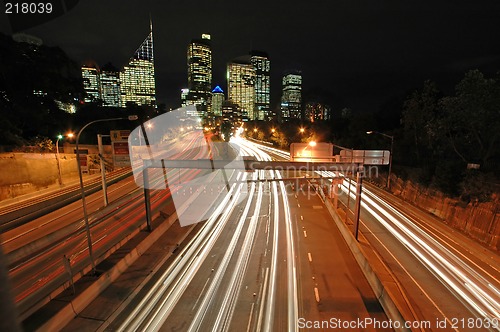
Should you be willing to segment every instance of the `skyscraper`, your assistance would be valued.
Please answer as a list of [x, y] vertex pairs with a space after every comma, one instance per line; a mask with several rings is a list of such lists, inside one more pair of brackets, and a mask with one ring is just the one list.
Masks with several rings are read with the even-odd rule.
[[186, 100], [187, 104], [192, 104], [196, 105], [200, 115], [205, 115], [211, 94], [212, 72], [212, 59], [210, 43], [211, 36], [208, 34], [202, 34], [202, 39], [193, 39], [188, 46], [187, 51], [188, 79], [188, 86], [189, 92]]
[[288, 71], [283, 77], [282, 82], [283, 92], [282, 90], [281, 107], [282, 117], [285, 121], [290, 118], [301, 118], [301, 112], [302, 98], [301, 94], [302, 86], [302, 76], [300, 71], [295, 70], [293, 71]]
[[181, 91], [181, 106], [183, 107], [187, 106], [187, 98], [189, 93], [189, 89], [185, 88], [182, 88]]
[[308, 102], [305, 106], [305, 120], [312, 122], [324, 120], [330, 120], [331, 112], [329, 106], [326, 105], [322, 103], [314, 102]]
[[212, 90], [211, 105], [211, 110], [214, 116], [222, 116], [222, 105], [225, 99], [224, 93], [222, 89], [218, 86], [217, 86]]
[[120, 77], [120, 73], [117, 69], [110, 66], [106, 66], [101, 69], [100, 76], [100, 97], [104, 106], [111, 107], [121, 107]]
[[255, 77], [254, 89], [255, 91], [255, 110], [256, 114], [254, 115], [256, 119], [261, 120], [268, 119], [270, 116], [270, 62], [268, 54], [264, 52], [258, 51], [253, 51], [250, 53], [251, 57], [251, 62], [254, 68], [256, 76]]
[[83, 82], [83, 86], [86, 94], [83, 100], [87, 103], [92, 102], [97, 102], [101, 99], [100, 92], [100, 85], [99, 72], [96, 67], [85, 65], [81, 67]]
[[238, 105], [244, 117], [248, 117], [248, 119], [253, 120], [256, 118], [256, 112], [254, 111], [255, 105], [255, 92], [254, 88], [256, 72], [252, 64], [250, 56], [243, 56], [235, 59], [230, 62], [227, 67], [228, 93], [228, 100]]
[[123, 108], [130, 102], [134, 103], [140, 106], [142, 105], [156, 107], [155, 82], [154, 56], [153, 51], [153, 38], [152, 23], [150, 26], [150, 33], [137, 50], [124, 68], [120, 75], [121, 87], [121, 103]]

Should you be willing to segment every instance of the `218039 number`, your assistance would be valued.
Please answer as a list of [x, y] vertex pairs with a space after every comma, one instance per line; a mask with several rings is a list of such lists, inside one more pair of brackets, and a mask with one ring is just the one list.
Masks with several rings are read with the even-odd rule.
[[26, 2], [22, 3], [14, 3], [7, 2], [5, 5], [5, 14], [50, 14], [53, 10], [53, 6], [51, 2], [45, 3]]

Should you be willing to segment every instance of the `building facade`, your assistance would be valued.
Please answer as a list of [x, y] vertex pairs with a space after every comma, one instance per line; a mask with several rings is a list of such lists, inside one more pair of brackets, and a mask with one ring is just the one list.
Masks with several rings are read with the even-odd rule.
[[217, 86], [212, 90], [211, 105], [211, 112], [212, 112], [214, 116], [222, 116], [222, 106], [225, 99], [225, 96], [223, 90], [219, 87], [221, 86]]
[[120, 78], [120, 72], [118, 71], [103, 68], [100, 73], [99, 77], [100, 85], [100, 98], [102, 101], [102, 105], [108, 107], [121, 107], [122, 105], [121, 101]]
[[181, 90], [181, 106], [183, 107], [187, 106], [187, 100], [189, 92], [189, 90], [188, 88], [184, 88], [182, 89]]
[[291, 118], [302, 118], [302, 77], [301, 72], [296, 70], [287, 72], [283, 77], [282, 82], [281, 114], [284, 121]]
[[241, 111], [243, 118], [247, 118], [250, 120], [256, 119], [255, 104], [255, 93], [254, 86], [256, 73], [251, 61], [251, 56], [244, 56], [232, 60], [227, 66], [227, 76], [228, 96], [228, 100], [237, 105]]
[[83, 87], [85, 92], [84, 101], [86, 103], [97, 102], [101, 99], [100, 90], [100, 81], [99, 72], [98, 68], [90, 66], [85, 66], [84, 64], [81, 68], [83, 83]]
[[270, 113], [270, 60], [267, 53], [260, 51], [252, 51], [250, 54], [251, 58], [251, 62], [254, 68], [255, 72], [254, 93], [255, 91], [255, 110], [256, 114], [254, 114], [255, 118], [259, 120], [266, 120], [272, 117]]
[[210, 102], [212, 78], [212, 58], [210, 41], [211, 37], [209, 34], [202, 34], [202, 39], [193, 39], [187, 49], [188, 85], [189, 92], [186, 98], [186, 103], [196, 105], [201, 117], [206, 114]]
[[331, 116], [331, 112], [329, 106], [322, 103], [316, 102], [307, 102], [305, 106], [305, 120], [312, 122], [318, 121], [329, 120]]
[[122, 107], [126, 107], [128, 103], [134, 103], [139, 106], [145, 106], [156, 107], [156, 97], [155, 76], [153, 44], [153, 36], [152, 25], [151, 28], [150, 33], [147, 37], [136, 51], [133, 56], [120, 74], [120, 79], [121, 83], [120, 87], [121, 95], [121, 103]]

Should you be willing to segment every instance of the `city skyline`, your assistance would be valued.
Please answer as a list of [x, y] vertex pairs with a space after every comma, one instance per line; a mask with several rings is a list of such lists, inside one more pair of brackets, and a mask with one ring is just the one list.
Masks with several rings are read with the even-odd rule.
[[[305, 78], [303, 90], [326, 96], [335, 111], [347, 106], [355, 111], [376, 110], [384, 101], [421, 87], [423, 81], [430, 78], [448, 90], [467, 70], [476, 68], [493, 75], [500, 67], [500, 45], [497, 41], [499, 3], [492, 1], [440, 3], [425, 1], [404, 4], [393, 2], [374, 5], [367, 1], [351, 4], [346, 2], [330, 3], [290, 3], [286, 7], [288, 13], [281, 13], [281, 3], [263, 4], [266, 11], [241, 11], [242, 5], [222, 2], [204, 4], [200, 2], [161, 4], [147, 2], [139, 8], [129, 1], [109, 2], [86, 1], [80, 3], [61, 17], [24, 32], [41, 38], [46, 45], [59, 46], [81, 65], [90, 60], [102, 64], [110, 62], [121, 69], [133, 51], [145, 36], [150, 12], [155, 26], [155, 47], [158, 102], [173, 106], [178, 103], [180, 89], [185, 87], [185, 47], [193, 37], [209, 32], [213, 37], [213, 86], [220, 85], [225, 91], [225, 66], [229, 60], [253, 49], [265, 50], [272, 59], [271, 84], [271, 103], [275, 108], [281, 96], [279, 87], [283, 71], [290, 68], [301, 69]], [[0, 32], [11, 33], [7, 19], [3, 16], [0, 20]], [[296, 25], [287, 25], [288, 17], [297, 17]]]

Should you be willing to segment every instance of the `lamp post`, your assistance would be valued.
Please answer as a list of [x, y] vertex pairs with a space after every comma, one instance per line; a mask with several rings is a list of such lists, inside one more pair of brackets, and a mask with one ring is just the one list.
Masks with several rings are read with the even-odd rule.
[[102, 142], [102, 137], [110, 137], [110, 135], [103, 135], [99, 134], [97, 135], [98, 143], [98, 147], [100, 163], [101, 174], [101, 178], [103, 194], [104, 206], [108, 206], [107, 188], [106, 175], [104, 159], [104, 150]]
[[[101, 119], [92, 121], [81, 128], [77, 135], [75, 144], [76, 148], [76, 156], [79, 176], [81, 195], [84, 217], [86, 233], [88, 245], [89, 255], [91, 261], [92, 269], [92, 274], [96, 274], [95, 261], [93, 255], [91, 234], [90, 231], [90, 227], [88, 218], [88, 214], [86, 209], [85, 192], [82, 175], [80, 161], [80, 153], [78, 144], [80, 136], [84, 129], [94, 123], [128, 119], [124, 117], [120, 117], [118, 118]], [[129, 116], [128, 120], [136, 120], [138, 116], [132, 115], [134, 116]]]
[[[60, 134], [57, 136], [56, 145], [56, 157], [58, 169], [58, 179], [59, 185], [61, 185], [63, 184], [62, 179], [62, 173], [60, 161], [59, 149], [58, 144], [59, 144], [59, 140], [63, 138], [64, 136]], [[71, 138], [75, 135], [72, 133], [68, 133], [66, 136], [70, 138]]]
[[393, 147], [394, 140], [394, 136], [388, 135], [380, 132], [374, 131], [368, 131], [365, 133], [369, 135], [372, 134], [378, 134], [390, 139], [391, 139], [391, 143], [389, 161], [389, 168], [388, 172], [386, 188], [389, 189], [390, 189], [390, 180], [392, 167]]

